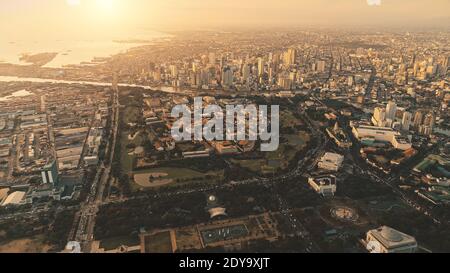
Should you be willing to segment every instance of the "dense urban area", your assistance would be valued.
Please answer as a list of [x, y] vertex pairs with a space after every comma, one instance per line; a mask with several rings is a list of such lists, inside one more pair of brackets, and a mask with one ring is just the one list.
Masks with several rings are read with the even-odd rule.
[[[162, 38], [108, 58], [94, 58], [91, 62], [57, 68], [43, 67], [56, 55], [48, 53], [25, 57], [29, 65], [0, 64], [0, 252], [181, 253], [204, 252], [313, 252], [450, 252], [450, 111], [450, 36], [449, 32], [362, 31], [315, 29], [277, 29], [264, 31], [195, 31], [173, 32], [171, 38]], [[170, 132], [175, 120], [170, 114], [175, 105], [194, 106], [194, 97], [201, 97], [203, 106], [218, 105], [225, 109], [227, 105], [280, 105], [280, 139], [277, 151], [265, 152], [260, 150], [261, 140], [208, 140], [176, 141]], [[201, 116], [204, 125], [213, 117], [205, 114]], [[237, 115], [246, 118], [245, 107]]]

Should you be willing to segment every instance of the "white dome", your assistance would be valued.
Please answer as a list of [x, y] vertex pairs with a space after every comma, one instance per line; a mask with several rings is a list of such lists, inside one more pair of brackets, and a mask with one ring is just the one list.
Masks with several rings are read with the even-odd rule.
[[215, 202], [216, 201], [216, 197], [214, 195], [210, 195], [212, 196], [209, 196], [208, 200], [211, 202]]

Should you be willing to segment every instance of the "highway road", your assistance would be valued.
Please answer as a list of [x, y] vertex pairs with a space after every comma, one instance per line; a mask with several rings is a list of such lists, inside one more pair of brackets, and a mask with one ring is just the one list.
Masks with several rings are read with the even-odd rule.
[[113, 97], [112, 109], [113, 113], [112, 132], [112, 142], [108, 143], [105, 154], [109, 153], [109, 157], [100, 163], [99, 164], [96, 175], [89, 194], [79, 213], [79, 219], [76, 219], [76, 231], [74, 232], [75, 236], [74, 240], [80, 243], [83, 252], [90, 252], [91, 245], [94, 239], [94, 230], [96, 218], [100, 205], [102, 204], [104, 191], [111, 175], [111, 167], [114, 156], [118, 132], [119, 116], [119, 91], [117, 86], [113, 87], [114, 94]]

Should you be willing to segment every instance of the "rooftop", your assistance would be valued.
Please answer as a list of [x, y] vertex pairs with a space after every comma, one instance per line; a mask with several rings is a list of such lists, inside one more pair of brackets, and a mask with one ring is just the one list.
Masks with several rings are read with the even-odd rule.
[[415, 238], [409, 235], [403, 233], [387, 226], [383, 226], [377, 229], [371, 230], [368, 232], [375, 238], [387, 249], [392, 249], [401, 247], [409, 245], [417, 244]]

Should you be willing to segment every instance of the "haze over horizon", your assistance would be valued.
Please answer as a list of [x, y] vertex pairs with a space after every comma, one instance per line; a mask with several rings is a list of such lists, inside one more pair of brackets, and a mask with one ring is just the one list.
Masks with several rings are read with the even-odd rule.
[[185, 30], [197, 28], [253, 27], [314, 26], [349, 26], [355, 28], [362, 26], [397, 27], [450, 27], [450, 18], [448, 12], [450, 8], [450, 0], [433, 0], [431, 6], [430, 1], [420, 0], [285, 0], [281, 1], [269, 0], [251, 0], [243, 1], [233, 0], [223, 1], [189, 0], [45, 0], [0, 0], [0, 31], [11, 37], [30, 35], [38, 37], [46, 36], [56, 32], [68, 32], [60, 34], [72, 35], [88, 33], [102, 35], [113, 33], [126, 33], [135, 28], [168, 29], [176, 29]]

